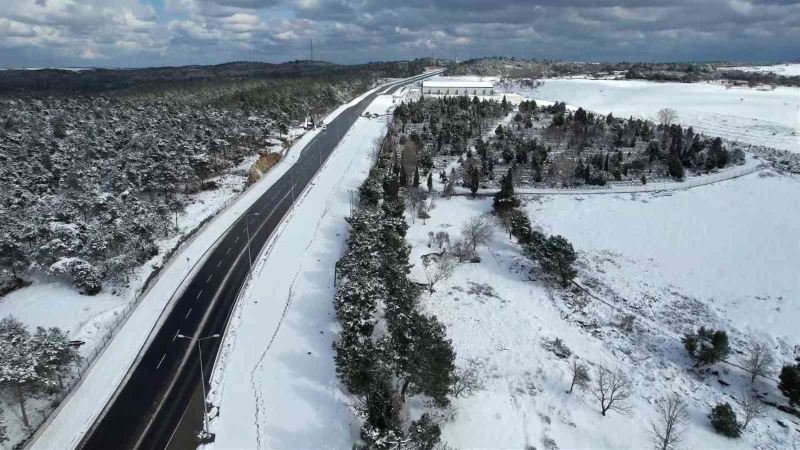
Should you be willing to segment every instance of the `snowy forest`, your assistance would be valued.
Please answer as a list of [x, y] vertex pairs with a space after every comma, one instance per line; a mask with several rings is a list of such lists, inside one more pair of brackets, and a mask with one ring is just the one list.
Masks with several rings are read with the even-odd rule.
[[[308, 117], [319, 117], [373, 85], [382, 76], [401, 76], [423, 64], [422, 60], [409, 63], [383, 63], [358, 67], [292, 63], [267, 70], [228, 65], [194, 69], [195, 78], [170, 68], [138, 71], [90, 71], [77, 74], [64, 71], [35, 71], [22, 81], [15, 79], [15, 71], [5, 71], [0, 79], [0, 180], [0, 213], [5, 219], [0, 226], [0, 295], [26, 285], [31, 274], [45, 274], [67, 280], [87, 296], [100, 292], [105, 281], [126, 283], [131, 271], [157, 254], [156, 240], [170, 235], [178, 225], [188, 194], [217, 188], [211, 178], [229, 172], [247, 157], [281, 149], [286, 143], [288, 129]], [[61, 91], [54, 92], [59, 80], [63, 83]]]
[[[602, 186], [609, 182], [645, 183], [654, 179], [671, 179], [680, 180], [689, 175], [699, 175], [744, 162], [744, 152], [738, 148], [729, 150], [720, 138], [712, 138], [675, 123], [675, 112], [667, 109], [662, 111], [659, 125], [640, 119], [598, 115], [580, 108], [574, 111], [568, 110], [563, 102], [542, 107], [532, 100], [521, 102], [515, 110], [503, 97], [503, 102], [490, 102], [464, 97], [452, 97], [441, 99], [423, 98], [403, 104], [398, 109], [398, 115], [404, 122], [401, 140], [415, 152], [420, 152], [422, 168], [437, 166], [441, 179], [459, 183], [475, 192], [480, 188], [497, 188], [501, 182], [498, 175], [513, 169], [515, 183], [519, 186], [546, 187], [573, 187], [586, 184]], [[452, 158], [457, 156], [459, 164], [449, 174], [444, 170]], [[479, 111], [484, 120], [476, 120], [475, 111]], [[493, 130], [486, 130], [489, 125], [498, 124]], [[498, 123], [500, 116], [508, 119]]]

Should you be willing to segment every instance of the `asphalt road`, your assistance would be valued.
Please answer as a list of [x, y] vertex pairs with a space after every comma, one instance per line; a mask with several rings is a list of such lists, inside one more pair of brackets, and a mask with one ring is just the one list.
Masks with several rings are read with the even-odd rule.
[[343, 112], [335, 119], [306, 146], [295, 165], [252, 205], [248, 211], [233, 225], [189, 283], [182, 295], [172, 301], [172, 308], [140, 354], [137, 363], [129, 372], [127, 382], [120, 388], [78, 446], [85, 449], [165, 449], [200, 384], [200, 361], [196, 345], [202, 345], [202, 367], [207, 383], [218, 349], [220, 339], [208, 339], [201, 342], [183, 338], [178, 335], [202, 337], [223, 333], [233, 307], [250, 269], [250, 254], [253, 258], [258, 254], [302, 190], [309, 183], [345, 133], [378, 94], [395, 92], [399, 87], [426, 76], [420, 76], [379, 90]]

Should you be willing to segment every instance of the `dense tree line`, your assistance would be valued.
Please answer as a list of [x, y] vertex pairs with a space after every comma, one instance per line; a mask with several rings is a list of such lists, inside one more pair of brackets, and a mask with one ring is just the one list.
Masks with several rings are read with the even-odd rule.
[[719, 80], [726, 80], [751, 86], [764, 85], [800, 86], [800, 76], [784, 76], [769, 72], [759, 72], [735, 70], [728, 65], [712, 62], [574, 62], [541, 59], [530, 60], [515, 58], [491, 57], [487, 58], [472, 59], [457, 63], [447, 64], [447, 75], [475, 75], [533, 79], [583, 75], [591, 77], [623, 76], [628, 79], [638, 79], [654, 81], [668, 81], [684, 83]]
[[409, 425], [403, 423], [404, 408], [408, 395], [423, 395], [436, 407], [446, 407], [455, 380], [454, 365], [455, 355], [443, 325], [434, 317], [423, 314], [415, 307], [422, 288], [408, 278], [410, 248], [405, 239], [404, 200], [397, 170], [388, 169], [390, 159], [382, 158], [360, 188], [360, 206], [348, 220], [350, 228], [346, 251], [337, 264], [337, 290], [335, 300], [337, 317], [342, 328], [339, 338], [334, 344], [337, 373], [342, 383], [358, 400], [358, 411], [363, 419], [360, 447], [374, 449], [405, 448], [431, 449], [439, 441], [440, 429], [435, 420], [427, 413]]
[[254, 80], [207, 89], [196, 84], [145, 94], [104, 97], [22, 97], [0, 98], [0, 212], [5, 219], [0, 227], [0, 293], [21, 285], [30, 274], [44, 273], [70, 281], [84, 294], [97, 294], [106, 280], [125, 282], [134, 269], [157, 254], [155, 241], [174, 232], [190, 194], [217, 187], [211, 178], [229, 172], [247, 156], [254, 156], [280, 143], [289, 125], [311, 114], [321, 115], [368, 87], [368, 81], [342, 75], [340, 82], [313, 78]]

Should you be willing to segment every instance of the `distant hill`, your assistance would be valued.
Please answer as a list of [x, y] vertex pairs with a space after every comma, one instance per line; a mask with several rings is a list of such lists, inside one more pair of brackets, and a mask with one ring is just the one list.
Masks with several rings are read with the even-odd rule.
[[300, 60], [276, 64], [260, 62], [235, 62], [205, 66], [199, 65], [126, 69], [89, 69], [78, 71], [65, 69], [9, 70], [0, 71], [0, 95], [59, 95], [108, 93], [112, 92], [125, 93], [135, 89], [186, 87], [187, 83], [208, 83], [247, 80], [308, 77], [334, 80], [353, 77], [370, 78], [393, 77], [404, 77], [422, 72], [425, 66], [437, 64], [437, 60], [427, 58], [410, 61], [376, 62], [356, 65], [341, 65], [323, 61]]

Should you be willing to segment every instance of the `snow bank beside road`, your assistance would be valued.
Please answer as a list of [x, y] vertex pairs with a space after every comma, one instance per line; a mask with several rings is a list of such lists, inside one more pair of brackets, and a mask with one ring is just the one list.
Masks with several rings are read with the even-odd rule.
[[[336, 324], [332, 299], [334, 295], [333, 268], [341, 253], [347, 233], [347, 224], [343, 219], [349, 212], [351, 191], [355, 191], [366, 177], [372, 162], [370, 158], [375, 140], [386, 133], [386, 118], [367, 119], [362, 117], [357, 120], [260, 256], [252, 279], [237, 305], [222, 347], [213, 379], [209, 401], [215, 405], [210, 430], [217, 434], [213, 448], [349, 448], [358, 432], [358, 421], [352, 416], [344, 394], [340, 392], [334, 365], [331, 343]], [[372, 102], [366, 112], [384, 114], [392, 104], [392, 96], [382, 95]]]

